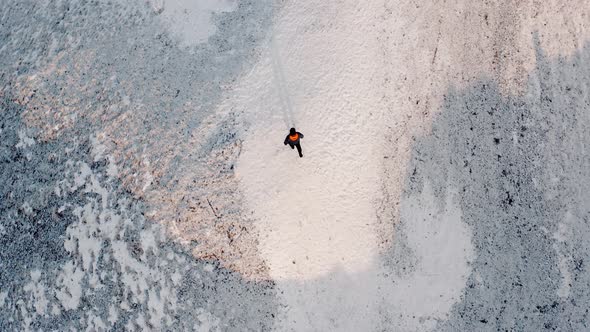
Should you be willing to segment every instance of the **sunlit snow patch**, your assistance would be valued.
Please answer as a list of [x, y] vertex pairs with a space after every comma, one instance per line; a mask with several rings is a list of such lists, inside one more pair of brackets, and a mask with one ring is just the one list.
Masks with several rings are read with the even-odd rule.
[[436, 197], [430, 185], [425, 183], [423, 191], [417, 195], [412, 195], [403, 201], [401, 212], [404, 229], [407, 236], [408, 244], [419, 259], [415, 272], [410, 276], [397, 280], [394, 292], [398, 307], [396, 310], [401, 318], [400, 325], [404, 330], [411, 331], [417, 330], [424, 331], [432, 330], [438, 321], [445, 320], [454, 303], [459, 301], [461, 295], [471, 271], [469, 263], [475, 259], [471, 230], [462, 220], [462, 210], [455, 202], [453, 190], [447, 190], [444, 207], [442, 209], [436, 204], [440, 197]]
[[151, 4], [156, 13], [160, 13], [169, 30], [180, 42], [182, 46], [189, 47], [206, 41], [208, 37], [212, 35], [217, 31], [212, 19], [214, 13], [234, 11], [237, 6], [235, 0], [151, 0]]

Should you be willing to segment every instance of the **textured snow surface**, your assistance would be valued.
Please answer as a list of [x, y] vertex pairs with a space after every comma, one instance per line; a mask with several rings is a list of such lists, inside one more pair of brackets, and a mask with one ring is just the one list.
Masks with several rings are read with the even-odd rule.
[[[0, 316], [0, 330], [370, 331], [582, 331], [590, 329], [590, 193], [590, 6], [584, 1], [356, 1], [151, 0], [147, 1], [8, 1], [0, 7]], [[304, 134], [302, 158], [281, 143], [292, 125]]]
[[159, 14], [163, 17], [164, 23], [175, 38], [179, 39], [181, 46], [193, 46], [199, 43], [206, 41], [208, 37], [214, 34], [216, 30], [215, 26], [211, 21], [211, 16], [217, 13], [235, 10], [236, 0], [202, 0], [198, 1], [188, 0], [152, 0], [151, 4], [155, 12]]

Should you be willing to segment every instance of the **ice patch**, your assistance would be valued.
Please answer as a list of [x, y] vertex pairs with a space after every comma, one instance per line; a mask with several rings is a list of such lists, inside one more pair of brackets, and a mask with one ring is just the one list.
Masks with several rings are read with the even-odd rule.
[[234, 0], [201, 0], [197, 1], [189, 0], [152, 0], [151, 3], [156, 13], [160, 13], [170, 32], [180, 40], [182, 46], [187, 47], [196, 45], [205, 41], [216, 32], [216, 28], [211, 19], [214, 13], [234, 11], [237, 7], [237, 2]]

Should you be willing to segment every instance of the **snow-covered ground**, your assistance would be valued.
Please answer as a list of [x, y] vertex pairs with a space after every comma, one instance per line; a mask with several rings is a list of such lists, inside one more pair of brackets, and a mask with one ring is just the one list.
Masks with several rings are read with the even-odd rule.
[[[579, 331], [588, 329], [590, 230], [590, 134], [590, 31], [587, 1], [434, 2], [396, 1], [172, 1], [7, 1], [0, 9], [0, 245], [0, 330], [116, 330], [445, 331], [548, 330]], [[303, 159], [281, 143], [292, 125], [302, 132]]]

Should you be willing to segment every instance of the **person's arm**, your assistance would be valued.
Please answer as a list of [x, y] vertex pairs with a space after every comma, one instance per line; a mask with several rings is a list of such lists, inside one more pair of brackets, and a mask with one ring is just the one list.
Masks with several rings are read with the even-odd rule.
[[286, 136], [285, 140], [284, 141], [284, 145], [287, 145], [288, 143], [289, 136]]
[[298, 133], [300, 137], [300, 138], [304, 138], [304, 135], [302, 133], [298, 132]]

